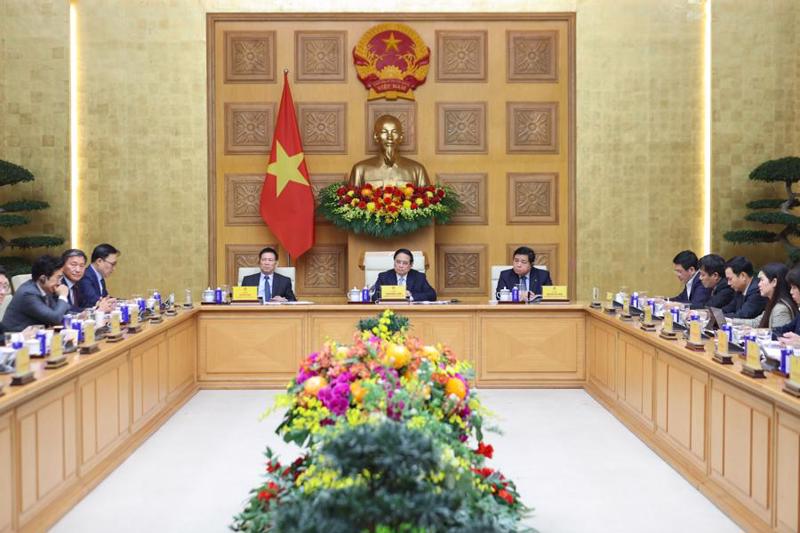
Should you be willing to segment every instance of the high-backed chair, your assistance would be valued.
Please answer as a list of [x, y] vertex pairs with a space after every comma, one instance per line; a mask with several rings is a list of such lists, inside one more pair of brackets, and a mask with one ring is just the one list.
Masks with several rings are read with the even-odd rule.
[[0, 320], [1, 322], [7, 309], [11, 301], [13, 296], [11, 294], [7, 294], [0, 305]]
[[[365, 274], [365, 282], [370, 288], [376, 282], [379, 274], [384, 271], [390, 270], [394, 268], [394, 260], [393, 256], [396, 251], [369, 251], [364, 253], [362, 264], [360, 265]], [[413, 257], [413, 269], [423, 273], [426, 271], [426, 260], [424, 252], [420, 251], [412, 251]]]
[[20, 274], [12, 277], [11, 280], [11, 285], [14, 292], [16, 292], [21, 285], [25, 282], [31, 279], [31, 274]]
[[[296, 278], [296, 267], [276, 267], [275, 272], [290, 278], [294, 290], [296, 291], [295, 276]], [[260, 267], [240, 267], [238, 270], [238, 276], [237, 285], [241, 285], [242, 281], [245, 276], [255, 274], [260, 272]]]
[[[502, 271], [507, 270], [514, 267], [511, 265], [491, 265], [491, 272], [490, 285], [491, 299], [496, 301], [496, 288]], [[535, 265], [535, 267], [544, 270], [548, 270], [547, 265]]]

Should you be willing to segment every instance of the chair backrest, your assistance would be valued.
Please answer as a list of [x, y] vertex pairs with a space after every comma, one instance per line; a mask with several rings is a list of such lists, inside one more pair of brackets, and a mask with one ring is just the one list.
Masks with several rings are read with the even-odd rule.
[[[276, 267], [274, 272], [289, 277], [292, 283], [293, 290], [296, 290], [295, 278], [296, 276], [296, 267]], [[245, 276], [255, 274], [260, 272], [260, 267], [240, 267], [238, 270], [238, 278], [237, 285], [241, 285], [242, 281]]]
[[1, 322], [7, 309], [11, 301], [13, 296], [11, 294], [7, 294], [0, 305], [0, 320]]
[[[491, 300], [496, 300], [496, 288], [502, 271], [507, 270], [512, 268], [512, 265], [491, 265], [491, 275], [490, 284]], [[535, 269], [536, 268], [547, 271], [548, 269], [546, 265], [535, 265]]]
[[[378, 275], [384, 271], [390, 270], [394, 268], [394, 260], [393, 256], [396, 251], [369, 251], [364, 253], [362, 265], [365, 275], [365, 283], [371, 287], [377, 280]], [[414, 264], [412, 268], [424, 274], [426, 270], [426, 260], [424, 252], [420, 251], [412, 251]]]
[[13, 291], [16, 292], [21, 285], [32, 278], [31, 274], [21, 274], [11, 277], [11, 283]]

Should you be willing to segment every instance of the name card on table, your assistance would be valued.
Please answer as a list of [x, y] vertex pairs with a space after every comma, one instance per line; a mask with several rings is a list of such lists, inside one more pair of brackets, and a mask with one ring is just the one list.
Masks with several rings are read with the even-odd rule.
[[381, 300], [406, 300], [406, 287], [398, 285], [381, 285]]
[[796, 383], [800, 384], [800, 356], [792, 356], [790, 360], [790, 380]]
[[27, 346], [23, 343], [22, 347], [17, 350], [15, 358], [15, 371], [16, 375], [22, 375], [27, 374], [30, 370], [30, 359], [29, 350]]
[[554, 285], [552, 286], [542, 286], [542, 299], [547, 301], [558, 300], [568, 300], [568, 286]]
[[258, 301], [258, 286], [234, 286], [232, 290], [232, 295], [233, 301]]
[[755, 340], [748, 340], [746, 344], [746, 365], [752, 368], [761, 368], [760, 357], [760, 348], [758, 344]]

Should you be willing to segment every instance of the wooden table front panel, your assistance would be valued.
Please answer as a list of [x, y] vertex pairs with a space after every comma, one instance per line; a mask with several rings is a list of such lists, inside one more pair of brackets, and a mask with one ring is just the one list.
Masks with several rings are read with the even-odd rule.
[[0, 417], [0, 533], [5, 533], [13, 530], [13, 512], [15, 501], [14, 497], [15, 489], [15, 471], [13, 457], [12, 423], [13, 423], [12, 414], [8, 413]]
[[163, 333], [130, 350], [133, 391], [132, 395], [133, 403], [132, 413], [133, 417], [133, 431], [138, 431], [148, 420], [159, 412], [166, 396], [167, 362], [167, 355], [166, 338]]
[[76, 382], [72, 380], [19, 407], [16, 413], [20, 460], [20, 481], [21, 495], [19, 521], [18, 525], [20, 529], [44, 507], [77, 480], [77, 422], [75, 386]]
[[168, 360], [167, 369], [167, 391], [169, 400], [182, 393], [186, 387], [192, 386], [195, 382], [197, 345], [197, 327], [195, 321], [189, 321], [169, 331], [167, 335], [167, 356]]
[[592, 384], [597, 386], [599, 390], [610, 398], [616, 398], [615, 387], [615, 369], [617, 344], [617, 334], [616, 330], [597, 321], [589, 319], [588, 324], [588, 332], [589, 340], [587, 348], [588, 352], [588, 379]]
[[655, 410], [656, 432], [663, 437], [683, 456], [697, 466], [705, 474], [707, 466], [705, 428], [709, 375], [658, 349], [656, 364], [655, 399]]
[[283, 385], [295, 375], [302, 356], [307, 350], [305, 341], [307, 324], [304, 313], [269, 311], [263, 313], [230, 313], [201, 316], [199, 324], [199, 381], [227, 381], [240, 380], [258, 382], [266, 384]]
[[771, 512], [772, 504], [770, 484], [770, 453], [774, 417], [772, 404], [718, 379], [711, 379], [710, 444], [711, 478], [723, 486], [731, 494], [767, 523], [771, 523]]
[[776, 481], [776, 495], [775, 500], [777, 524], [777, 531], [796, 533], [800, 530], [800, 514], [798, 510], [800, 506], [800, 417], [791, 414], [781, 409], [777, 409], [776, 453], [775, 459]]
[[522, 386], [532, 384], [576, 383], [585, 380], [585, 319], [582, 313], [562, 312], [558, 313], [538, 312], [523, 316], [518, 313], [493, 312], [479, 315], [480, 354], [478, 359], [477, 378], [479, 386]]
[[126, 439], [130, 431], [131, 420], [130, 387], [130, 373], [129, 354], [125, 352], [84, 375], [78, 379], [79, 402], [81, 413], [81, 442], [80, 473], [84, 474], [110, 453]]
[[623, 407], [625, 407], [649, 428], [653, 429], [653, 388], [655, 353], [655, 348], [638, 340], [628, 334], [619, 334], [618, 342], [617, 361], [616, 365], [617, 373], [617, 393]]

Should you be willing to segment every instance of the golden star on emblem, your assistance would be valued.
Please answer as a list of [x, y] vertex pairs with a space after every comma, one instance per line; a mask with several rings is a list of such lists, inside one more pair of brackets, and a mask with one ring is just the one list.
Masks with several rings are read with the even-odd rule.
[[276, 161], [268, 165], [268, 174], [273, 174], [276, 178], [276, 196], [280, 196], [286, 185], [290, 182], [294, 182], [306, 186], [310, 185], [298, 168], [303, 160], [304, 156], [303, 152], [299, 152], [292, 156], [288, 155], [279, 141], [276, 141], [277, 153]]
[[396, 39], [393, 32], [391, 32], [389, 38], [381, 40], [385, 43], [385, 51], [389, 52], [388, 51], [392, 49], [399, 52], [398, 45], [402, 42], [400, 39]]

